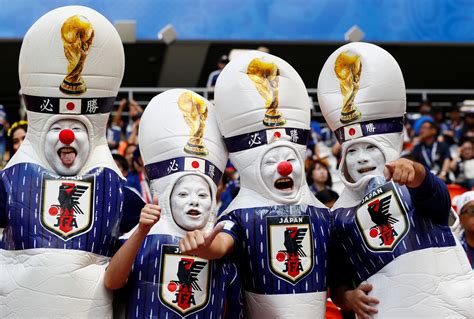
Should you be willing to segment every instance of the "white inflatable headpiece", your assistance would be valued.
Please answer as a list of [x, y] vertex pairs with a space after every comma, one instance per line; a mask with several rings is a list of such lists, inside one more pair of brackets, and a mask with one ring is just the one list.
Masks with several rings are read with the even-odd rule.
[[[235, 165], [240, 175], [242, 189], [246, 188], [254, 191], [266, 198], [277, 203], [297, 203], [301, 197], [301, 191], [291, 198], [284, 198], [275, 193], [265, 185], [260, 172], [260, 165], [262, 158], [266, 152], [275, 147], [286, 146], [294, 150], [298, 157], [301, 167], [304, 167], [306, 147], [310, 126], [310, 102], [306, 88], [299, 74], [285, 61], [275, 56], [258, 51], [251, 51], [235, 58], [227, 65], [220, 74], [215, 87], [215, 99], [218, 122], [233, 164]], [[298, 188], [302, 189], [305, 182], [303, 177]]]
[[335, 133], [338, 140], [342, 145], [342, 161], [340, 167], [340, 171], [343, 182], [350, 187], [358, 187], [372, 177], [367, 176], [355, 183], [348, 181], [345, 171], [344, 159], [348, 147], [355, 143], [364, 142], [375, 144], [384, 154], [387, 163], [399, 158], [403, 142], [402, 134], [403, 128], [403, 119], [406, 109], [406, 94], [403, 76], [399, 66], [394, 58], [385, 50], [375, 45], [367, 43], [354, 42], [345, 45], [336, 50], [327, 60], [322, 69], [318, 82], [318, 99], [323, 114], [329, 126]]
[[466, 192], [461, 195], [460, 196], [457, 201], [457, 213], [460, 214], [463, 208], [467, 203], [472, 202], [474, 201], [474, 191], [470, 191]]
[[[214, 217], [216, 206], [216, 190], [226, 165], [228, 157], [223, 140], [218, 128], [213, 105], [201, 96], [191, 91], [183, 89], [173, 89], [158, 95], [151, 100], [144, 112], [141, 119], [139, 131], [139, 147], [151, 185], [153, 195], [157, 194], [162, 208], [161, 219], [155, 226], [161, 227], [159, 232], [177, 235], [184, 235], [186, 230], [177, 225], [171, 213], [171, 194], [177, 181], [184, 176], [195, 175], [203, 177], [206, 181], [211, 191], [212, 200], [211, 217]], [[210, 217], [207, 227], [211, 227], [215, 221]]]
[[21, 89], [28, 113], [29, 128], [25, 141], [22, 145], [14, 162], [36, 162], [44, 166], [51, 168], [44, 156], [44, 138], [52, 123], [62, 119], [73, 119], [81, 121], [87, 127], [90, 146], [87, 160], [81, 172], [100, 166], [108, 166], [118, 171], [108, 149], [105, 134], [108, 117], [122, 80], [124, 69], [124, 52], [121, 40], [114, 26], [103, 16], [90, 8], [79, 6], [67, 6], [50, 11], [39, 19], [28, 31], [24, 38], [19, 57], [19, 73]]

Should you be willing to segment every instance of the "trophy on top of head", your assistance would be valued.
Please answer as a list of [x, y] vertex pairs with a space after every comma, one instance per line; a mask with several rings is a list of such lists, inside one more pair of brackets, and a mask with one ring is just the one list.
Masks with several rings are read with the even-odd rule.
[[195, 155], [208, 155], [208, 151], [204, 144], [203, 137], [208, 113], [208, 109], [205, 101], [197, 95], [190, 91], [182, 93], [178, 99], [178, 105], [183, 114], [186, 123], [190, 129], [190, 137], [184, 149], [185, 152]]
[[278, 110], [279, 77], [280, 73], [277, 65], [271, 62], [269, 63], [263, 61], [255, 57], [248, 65], [247, 74], [254, 84], [259, 94], [264, 98], [266, 110], [264, 119], [262, 123], [266, 126], [272, 127], [284, 125], [286, 121], [282, 115]]
[[85, 16], [75, 15], [68, 18], [63, 24], [61, 28], [61, 34], [63, 42], [65, 55], [68, 61], [67, 74], [60, 86], [60, 90], [64, 93], [78, 95], [86, 92], [87, 88], [82, 76], [82, 72], [84, 65], [84, 63], [92, 43], [94, 36], [94, 31], [92, 25]]
[[359, 84], [362, 67], [360, 56], [350, 51], [345, 51], [338, 56], [335, 62], [335, 68], [334, 68], [336, 75], [340, 82], [340, 87], [343, 98], [343, 106], [341, 112], [341, 117], [340, 119], [341, 123], [346, 124], [359, 120], [361, 116], [361, 114], [354, 103], [355, 97], [359, 89]]

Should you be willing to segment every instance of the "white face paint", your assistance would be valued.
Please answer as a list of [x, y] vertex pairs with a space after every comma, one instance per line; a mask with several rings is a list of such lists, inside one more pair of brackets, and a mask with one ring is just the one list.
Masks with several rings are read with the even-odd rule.
[[297, 195], [300, 188], [303, 176], [303, 172], [302, 165], [293, 149], [285, 146], [281, 146], [272, 149], [263, 156], [260, 169], [262, 178], [266, 186], [277, 196], [281, 196], [285, 198], [291, 198]]
[[187, 175], [177, 180], [170, 197], [172, 215], [176, 223], [182, 228], [189, 230], [201, 229], [205, 227], [209, 220], [212, 204], [212, 200], [210, 186], [203, 177], [195, 175]]
[[[89, 155], [90, 144], [87, 130], [82, 122], [75, 120], [59, 120], [51, 125], [48, 132], [46, 134], [44, 145], [45, 156], [48, 162], [57, 174], [65, 176], [72, 176], [77, 174], [86, 162]], [[67, 140], [62, 137], [67, 135]], [[69, 130], [72, 132], [65, 132]]]
[[348, 148], [345, 159], [345, 164], [347, 172], [354, 182], [359, 181], [363, 176], [371, 175], [384, 176], [383, 172], [386, 160], [381, 150], [372, 144], [362, 142], [360, 143], [355, 143]]

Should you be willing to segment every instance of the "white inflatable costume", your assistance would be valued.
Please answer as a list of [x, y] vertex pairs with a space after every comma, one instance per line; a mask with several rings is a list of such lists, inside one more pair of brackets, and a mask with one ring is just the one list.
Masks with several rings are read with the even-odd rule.
[[[333, 229], [334, 245], [329, 262], [331, 271], [330, 282], [334, 286], [358, 284], [364, 281], [371, 283], [374, 289], [369, 293], [379, 299], [378, 314], [373, 318], [474, 318], [474, 281], [470, 266], [462, 248], [455, 239], [448, 225], [450, 206], [449, 194], [444, 183], [426, 170], [426, 178], [418, 188], [411, 189], [383, 180], [378, 184], [384, 164], [399, 159], [402, 145], [403, 116], [406, 108], [406, 96], [403, 76], [395, 59], [386, 51], [374, 45], [366, 43], [350, 43], [336, 50], [327, 60], [320, 74], [318, 85], [318, 99], [326, 120], [342, 145], [342, 160], [340, 166], [340, 176], [346, 187], [343, 193], [333, 208]], [[366, 147], [371, 156], [354, 161], [348, 151], [357, 153], [360, 147]], [[351, 175], [347, 172], [361, 164], [359, 171]]]
[[241, 188], [239, 194], [231, 203], [221, 219], [226, 221], [225, 231], [235, 239], [234, 251], [237, 255], [245, 292], [246, 314], [247, 318], [324, 318], [326, 295], [326, 245], [329, 235], [329, 221], [328, 210], [311, 194], [304, 177], [304, 164], [310, 120], [310, 105], [305, 85], [295, 70], [284, 60], [262, 52], [252, 51], [232, 60], [221, 73], [216, 85], [215, 98], [218, 122], [232, 161], [240, 175]]
[[[229, 314], [228, 318], [240, 318], [239, 287], [235, 265], [226, 259], [213, 261], [191, 256], [181, 255], [179, 248], [179, 241], [189, 230], [200, 229], [207, 231], [211, 230], [215, 221], [217, 184], [221, 178], [228, 158], [223, 141], [217, 126], [213, 105], [202, 97], [189, 90], [175, 89], [165, 92], [153, 98], [145, 110], [141, 119], [139, 138], [140, 149], [150, 183], [153, 196], [158, 195], [161, 214], [159, 222], [153, 226], [139, 251], [129, 280], [130, 290], [128, 310], [128, 318], [141, 318], [145, 317], [170, 318], [180, 317], [193, 318], [222, 318], [225, 308]], [[123, 237], [128, 238], [133, 231]], [[229, 296], [235, 292], [236, 296]]]
[[104, 288], [102, 280], [105, 268], [118, 237], [122, 213], [124, 180], [111, 156], [105, 137], [106, 123], [122, 79], [124, 68], [124, 51], [118, 34], [110, 22], [94, 10], [78, 6], [70, 6], [56, 9], [42, 16], [25, 35], [19, 58], [19, 72], [21, 88], [28, 112], [28, 132], [22, 145], [3, 171], [1, 183], [2, 206], [0, 220], [5, 229], [3, 240], [6, 250], [0, 250], [0, 318], [67, 318], [103, 318], [112, 317], [111, 294]]

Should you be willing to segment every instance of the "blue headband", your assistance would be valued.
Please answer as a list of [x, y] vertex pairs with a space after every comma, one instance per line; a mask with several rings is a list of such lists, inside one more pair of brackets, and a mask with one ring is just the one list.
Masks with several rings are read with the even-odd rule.
[[150, 180], [158, 179], [175, 173], [181, 172], [190, 171], [200, 172], [210, 177], [217, 186], [223, 173], [212, 163], [204, 159], [196, 157], [178, 157], [170, 159], [145, 165], [146, 172], [149, 179]]
[[404, 124], [403, 123], [403, 117], [397, 117], [395, 118], [389, 118], [377, 120], [368, 121], [349, 125], [341, 127], [335, 131], [336, 137], [340, 144], [342, 144], [346, 141], [368, 136], [384, 134], [393, 133], [398, 133], [403, 131]]
[[226, 145], [229, 152], [232, 153], [254, 148], [271, 143], [273, 140], [282, 138], [290, 141], [294, 143], [306, 146], [310, 132], [309, 130], [293, 128], [276, 128], [274, 129], [267, 129], [235, 136], [224, 139]]
[[84, 115], [93, 114], [109, 113], [112, 108], [116, 97], [94, 98], [66, 98], [44, 97], [25, 95], [23, 95], [26, 107], [28, 111], [49, 114], [73, 114], [77, 115], [82, 114]]

